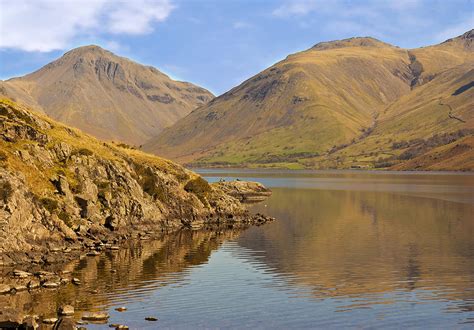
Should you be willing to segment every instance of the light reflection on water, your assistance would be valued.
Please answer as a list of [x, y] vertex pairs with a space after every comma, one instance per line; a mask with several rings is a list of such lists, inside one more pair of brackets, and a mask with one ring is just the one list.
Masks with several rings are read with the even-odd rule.
[[[252, 211], [266, 213], [279, 219], [271, 224], [242, 231], [236, 229], [220, 232], [180, 232], [157, 241], [131, 243], [130, 248], [98, 257], [87, 258], [76, 263], [74, 276], [82, 278], [84, 285], [80, 287], [67, 286], [51, 298], [41, 291], [33, 297], [24, 292], [10, 298], [10, 303], [44, 313], [55, 310], [58, 304], [73, 301], [78, 310], [108, 310], [111, 315], [110, 323], [122, 323], [134, 328], [247, 328], [370, 327], [468, 328], [474, 325], [474, 175], [399, 173], [339, 172], [313, 172], [204, 170], [202, 174], [211, 180], [238, 178], [260, 181], [272, 187], [273, 195], [266, 201], [252, 207]], [[160, 320], [155, 323], [144, 321], [145, 316], [156, 316]], [[113, 309], [124, 305], [129, 309], [121, 314]], [[98, 290], [98, 294], [90, 294], [90, 290]]]

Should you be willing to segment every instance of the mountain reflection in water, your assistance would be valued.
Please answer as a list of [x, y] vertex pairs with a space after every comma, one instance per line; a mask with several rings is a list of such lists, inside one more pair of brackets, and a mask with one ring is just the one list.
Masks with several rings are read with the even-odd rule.
[[[253, 212], [261, 212], [278, 218], [275, 222], [246, 230], [230, 229], [219, 231], [183, 231], [167, 236], [160, 240], [131, 242], [128, 248], [94, 257], [87, 257], [68, 266], [81, 281], [81, 286], [68, 285], [57, 291], [18, 292], [15, 296], [0, 296], [0, 304], [10, 304], [25, 311], [52, 317], [60, 304], [70, 303], [75, 305], [78, 318], [82, 311], [107, 311], [112, 315], [108, 323], [122, 323], [134, 328], [231, 328], [379, 327], [398, 328], [403, 327], [470, 328], [474, 322], [474, 184], [474, 175], [349, 172], [221, 170], [204, 170], [202, 174], [210, 180], [237, 178], [260, 181], [272, 188], [274, 194], [266, 201], [251, 207]], [[160, 318], [156, 323], [144, 321], [148, 315]], [[121, 314], [113, 309], [124, 305], [129, 309]], [[105, 325], [87, 325], [88, 328], [99, 328]]]

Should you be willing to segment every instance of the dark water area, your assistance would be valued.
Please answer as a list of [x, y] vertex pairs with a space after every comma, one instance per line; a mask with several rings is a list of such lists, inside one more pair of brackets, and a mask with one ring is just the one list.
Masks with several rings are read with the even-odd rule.
[[[261, 182], [272, 189], [273, 194], [267, 201], [252, 206], [250, 211], [264, 213], [277, 218], [275, 222], [246, 230], [230, 229], [217, 232], [205, 231], [184, 231], [153, 241], [130, 242], [128, 248], [94, 257], [86, 257], [69, 265], [73, 275], [81, 279], [82, 286], [69, 285], [54, 291], [19, 292], [12, 296], [0, 296], [0, 304], [8, 304], [25, 311], [54, 317], [57, 306], [66, 303], [75, 305], [77, 319], [83, 311], [107, 311], [111, 316], [108, 323], [127, 324], [131, 329], [180, 328], [374, 328], [474, 328], [474, 175], [446, 173], [397, 173], [350, 171], [345, 172], [254, 170], [198, 170], [209, 181], [236, 178]], [[108, 328], [106, 324], [87, 324], [88, 329]], [[158, 322], [144, 321], [147, 316], [157, 316]], [[119, 306], [128, 307], [126, 312], [114, 311]]]

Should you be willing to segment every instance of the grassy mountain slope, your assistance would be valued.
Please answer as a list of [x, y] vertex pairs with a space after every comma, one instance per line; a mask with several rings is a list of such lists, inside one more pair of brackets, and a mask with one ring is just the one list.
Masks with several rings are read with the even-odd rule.
[[20, 78], [15, 78], [1, 83], [0, 92], [37, 109], [40, 109], [51, 117], [105, 140], [115, 140], [138, 145], [154, 136], [163, 129], [186, 115], [195, 108], [211, 100], [213, 96], [209, 91], [189, 83], [173, 80], [153, 67], [145, 66], [115, 55], [97, 46], [86, 46], [69, 51], [60, 58], [37, 71]]
[[[472, 89], [453, 96], [454, 91], [472, 82], [473, 54], [472, 41], [473, 35], [472, 31], [438, 45], [411, 50], [400, 49], [371, 38], [355, 38], [319, 44], [306, 51], [292, 55], [204, 106], [197, 109], [144, 145], [145, 149], [181, 162], [203, 165], [229, 165], [307, 167], [318, 168], [362, 166], [374, 167], [377, 162], [403, 152], [403, 148], [394, 152], [390, 146], [395, 142], [406, 139], [428, 138], [437, 133], [449, 133], [472, 128]], [[459, 115], [462, 120], [454, 119]], [[448, 105], [453, 107], [451, 113]]]

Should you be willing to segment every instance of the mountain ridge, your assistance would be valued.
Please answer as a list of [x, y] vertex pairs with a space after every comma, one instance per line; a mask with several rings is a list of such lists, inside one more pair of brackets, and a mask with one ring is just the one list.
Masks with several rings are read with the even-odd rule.
[[[342, 157], [341, 150], [355, 145], [372, 134], [382, 122], [391, 122], [383, 112], [390, 107], [397, 109], [397, 104], [409, 99], [417, 112], [415, 103], [431, 96], [430, 88], [439, 90], [436, 100], [425, 104], [417, 118], [423, 113], [432, 124], [431, 131], [411, 129], [411, 134], [402, 130], [397, 133], [400, 139], [410, 135], [425, 139], [434, 134], [453, 132], [464, 128], [471, 129], [474, 125], [470, 119], [464, 124], [449, 117], [447, 112], [440, 115], [432, 110], [438, 108], [437, 102], [440, 95], [450, 98], [447, 91], [461, 87], [462, 76], [473, 66], [472, 39], [474, 34], [472, 30], [437, 45], [413, 49], [404, 49], [370, 38], [352, 38], [319, 44], [307, 50], [289, 55], [286, 59], [271, 66], [203, 106], [198, 108], [145, 144], [143, 149], [184, 163], [199, 166], [273, 166], [315, 168], [347, 168], [353, 166], [373, 167], [380, 164], [385, 157], [382, 153], [386, 146], [380, 146], [375, 155], [365, 161], [357, 159], [327, 161], [335, 157]], [[470, 91], [455, 100], [462, 100], [461, 117], [472, 118]], [[445, 81], [447, 75], [451, 77], [448, 87]], [[395, 117], [402, 110], [392, 111]], [[429, 88], [421, 88], [430, 82]], [[412, 123], [400, 123], [409, 127]], [[438, 88], [439, 83], [444, 89]]]
[[194, 108], [207, 102], [215, 96], [203, 88], [190, 83], [174, 80], [154, 67], [142, 65], [124, 57], [118, 56], [96, 45], [89, 45], [70, 50], [58, 59], [27, 75], [0, 82], [4, 95], [12, 97], [46, 113], [52, 118], [74, 126], [102, 139], [109, 140], [116, 140], [136, 145], [141, 144], [188, 113]]

